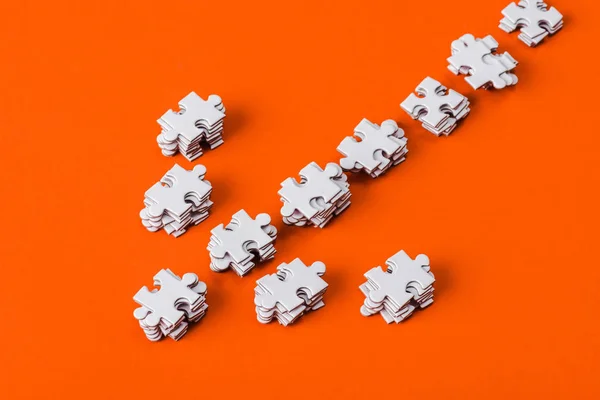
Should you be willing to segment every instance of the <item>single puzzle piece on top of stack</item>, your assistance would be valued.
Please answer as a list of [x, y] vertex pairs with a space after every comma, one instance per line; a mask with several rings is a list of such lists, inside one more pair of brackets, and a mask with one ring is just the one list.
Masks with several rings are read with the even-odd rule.
[[187, 333], [188, 325], [199, 321], [204, 316], [208, 306], [205, 302], [207, 287], [203, 282], [199, 281], [197, 275], [193, 273], [185, 273], [182, 279], [168, 269], [163, 269], [154, 276], [154, 285], [161, 288], [150, 290], [145, 286], [140, 289], [133, 298], [141, 307], [134, 310], [134, 315], [149, 340], [156, 341], [168, 336], [177, 341]]
[[366, 297], [361, 310], [361, 315], [368, 316], [380, 313], [387, 323], [394, 322], [398, 323], [411, 316], [415, 309], [424, 308], [433, 303], [433, 284], [435, 280], [433, 275], [430, 271], [429, 259], [425, 254], [420, 254], [413, 260], [402, 250], [386, 261], [388, 267], [385, 271], [379, 266], [368, 271], [364, 276], [369, 280], [359, 287]]
[[423, 127], [437, 136], [443, 134], [447, 136], [456, 128], [458, 121], [466, 117], [470, 111], [468, 98], [451, 89], [449, 90], [438, 81], [430, 77], [426, 77], [415, 90], [417, 94], [412, 93], [400, 104], [401, 108], [409, 114], [413, 119], [421, 121]]
[[226, 226], [221, 224], [213, 229], [208, 248], [211, 260], [210, 269], [216, 272], [222, 272], [230, 267], [240, 276], [245, 276], [258, 262], [264, 262], [273, 258], [276, 251], [274, 245], [277, 235], [277, 229], [272, 225], [270, 216], [266, 213], [258, 214], [254, 220], [242, 209], [234, 214], [230, 223]]
[[278, 192], [283, 203], [281, 210], [284, 223], [299, 226], [312, 225], [323, 228], [333, 217], [338, 215], [350, 205], [350, 199], [351, 195], [347, 178], [340, 166], [334, 163], [328, 163], [324, 171], [314, 161], [300, 171], [301, 182], [289, 177], [281, 183], [282, 188]]
[[308, 311], [315, 310], [324, 306], [323, 297], [328, 285], [321, 277], [325, 272], [326, 268], [324, 263], [317, 261], [308, 267], [298, 257], [290, 263], [283, 263], [277, 267], [277, 273], [264, 276], [258, 280], [255, 290], [255, 303], [258, 321], [265, 324], [271, 322], [275, 317], [281, 325], [286, 326], [293, 323]]
[[518, 63], [508, 52], [501, 54], [495, 54], [498, 48], [498, 44], [491, 34], [482, 39], [476, 38], [470, 34], [466, 34], [457, 40], [453, 41], [451, 46], [452, 56], [447, 59], [449, 63], [448, 69], [456, 75], [462, 74], [467, 75], [465, 79], [474, 89], [482, 88], [488, 89], [492, 87], [499, 89], [514, 85], [518, 82], [518, 78], [512, 72]]
[[145, 208], [141, 210], [140, 215], [143, 224], [149, 231], [154, 232], [164, 228], [167, 233], [177, 237], [183, 234], [191, 226], [196, 225], [208, 218], [209, 210], [213, 203], [209, 200], [212, 189], [210, 182], [204, 179], [207, 169], [202, 165], [196, 165], [190, 172], [176, 164], [162, 177], [160, 182], [153, 185], [145, 194]]
[[201, 143], [205, 142], [212, 150], [222, 144], [223, 121], [225, 117], [225, 108], [220, 97], [214, 94], [209, 96], [207, 100], [203, 100], [195, 92], [191, 92], [179, 102], [180, 112], [169, 110], [157, 121], [163, 130], [157, 137], [157, 141], [164, 156], [174, 156], [178, 151], [191, 162], [202, 155]]
[[563, 17], [561, 13], [553, 7], [549, 8], [544, 1], [532, 0], [521, 0], [518, 4], [512, 3], [505, 8], [502, 13], [505, 18], [501, 19], [499, 27], [507, 33], [520, 29], [519, 39], [531, 47], [537, 46], [546, 36], [554, 34], [563, 27]]
[[400, 129], [395, 121], [390, 119], [382, 122], [381, 126], [364, 119], [354, 128], [354, 136], [345, 137], [337, 148], [338, 152], [345, 156], [340, 161], [340, 166], [346, 171], [358, 172], [362, 170], [374, 178], [378, 177], [392, 167], [404, 161], [408, 151], [407, 146], [407, 138], [404, 137], [404, 131]]

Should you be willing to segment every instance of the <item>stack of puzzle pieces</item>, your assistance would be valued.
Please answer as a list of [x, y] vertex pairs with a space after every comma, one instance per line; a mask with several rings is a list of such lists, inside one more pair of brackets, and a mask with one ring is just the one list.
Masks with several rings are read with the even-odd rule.
[[185, 233], [188, 227], [198, 224], [208, 218], [210, 208], [213, 204], [210, 200], [212, 189], [210, 182], [205, 180], [206, 168], [202, 165], [196, 165], [190, 172], [176, 164], [162, 178], [160, 182], [156, 183], [146, 192], [144, 201], [145, 207], [140, 213], [142, 224], [150, 231], [155, 232], [163, 228], [169, 234], [177, 237]]
[[430, 270], [429, 261], [427, 255], [419, 254], [414, 261], [402, 250], [386, 261], [387, 267], [385, 271], [379, 266], [365, 273], [367, 281], [359, 287], [366, 297], [361, 310], [361, 315], [368, 316], [380, 313], [388, 324], [392, 322], [398, 323], [411, 316], [415, 309], [424, 308], [433, 303], [433, 284], [435, 280]]
[[476, 38], [471, 34], [466, 34], [451, 43], [451, 49], [452, 55], [446, 60], [449, 62], [448, 69], [456, 75], [466, 75], [465, 80], [476, 90], [480, 88], [488, 89], [492, 88], [501, 89], [514, 85], [518, 82], [517, 76], [512, 72], [516, 67], [518, 63], [507, 51], [501, 54], [496, 53], [499, 46], [497, 41], [490, 35], [482, 39]]
[[300, 226], [311, 225], [322, 228], [333, 218], [345, 210], [350, 204], [351, 194], [347, 177], [340, 166], [334, 163], [328, 163], [324, 171], [314, 161], [300, 171], [301, 182], [289, 177], [281, 183], [282, 188], [278, 192], [283, 203], [281, 214], [285, 224]]
[[192, 92], [179, 102], [180, 112], [169, 110], [157, 121], [162, 129], [156, 140], [164, 156], [172, 156], [179, 152], [191, 162], [202, 155], [201, 143], [205, 142], [212, 150], [222, 144], [223, 121], [225, 116], [225, 108], [220, 97], [216, 95], [210, 95], [206, 101], [200, 98], [196, 93]]
[[563, 17], [561, 13], [553, 7], [549, 8], [544, 1], [530, 0], [522, 0], [518, 4], [512, 3], [501, 12], [505, 18], [501, 19], [499, 27], [507, 33], [520, 29], [519, 39], [531, 47], [537, 46], [546, 36], [554, 34], [563, 27]]
[[246, 211], [242, 209], [233, 215], [230, 223], [226, 226], [221, 224], [213, 229], [208, 248], [211, 260], [210, 269], [216, 272], [221, 272], [231, 267], [239, 276], [245, 276], [258, 262], [264, 262], [273, 258], [276, 252], [274, 245], [277, 235], [277, 229], [272, 225], [270, 216], [266, 213], [258, 214], [255, 219], [251, 218]]
[[449, 90], [439, 82], [430, 77], [426, 77], [415, 89], [416, 94], [412, 92], [401, 104], [401, 108], [409, 114], [414, 119], [420, 121], [425, 129], [437, 136], [444, 135], [449, 135], [456, 127], [459, 121], [467, 116], [470, 111], [468, 98], [451, 89]]
[[298, 258], [288, 264], [284, 263], [278, 266], [276, 274], [266, 275], [258, 280], [255, 290], [255, 303], [258, 322], [269, 323], [275, 318], [282, 325], [286, 326], [295, 322], [308, 311], [315, 310], [324, 306], [323, 297], [328, 285], [321, 277], [325, 273], [326, 267], [322, 262], [314, 262], [309, 268]]
[[381, 126], [371, 122], [367, 119], [363, 119], [354, 129], [354, 136], [349, 136], [343, 139], [337, 149], [345, 157], [340, 160], [340, 165], [345, 171], [358, 172], [362, 170], [374, 178], [378, 177], [394, 166], [399, 164], [405, 160], [408, 151], [407, 146], [407, 138], [404, 137], [404, 131], [398, 127], [397, 123], [393, 120], [389, 119], [382, 122]]
[[207, 289], [206, 285], [198, 279], [197, 274], [187, 273], [181, 278], [168, 269], [163, 269], [154, 276], [154, 284], [161, 287], [160, 290], [156, 289], [150, 290], [144, 285], [133, 298], [141, 306], [134, 311], [134, 316], [138, 321], [146, 336], [151, 341], [157, 341], [167, 336], [177, 341], [186, 334], [190, 323], [194, 323], [203, 318], [208, 307], [205, 301]]

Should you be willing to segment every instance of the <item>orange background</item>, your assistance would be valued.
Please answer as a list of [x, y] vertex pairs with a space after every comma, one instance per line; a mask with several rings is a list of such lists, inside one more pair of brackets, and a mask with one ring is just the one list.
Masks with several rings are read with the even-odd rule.
[[[489, 0], [469, 4], [452, 1], [308, 1], [296, 2], [188, 1], [110, 1], [14, 2], [2, 5], [0, 87], [4, 227], [1, 244], [0, 315], [1, 397], [5, 399], [200, 398], [428, 398], [598, 398], [599, 340], [598, 197], [597, 58], [591, 41], [599, 39], [597, 1], [551, 1], [565, 16], [565, 29], [534, 50], [496, 28], [507, 0]], [[139, 219], [144, 192], [176, 162], [187, 168], [193, 165], [181, 157], [163, 158], [156, 144], [157, 118], [193, 89], [203, 97], [217, 92], [227, 107], [224, 145], [197, 160], [207, 166], [215, 204], [209, 219], [180, 238], [145, 231]], [[339, 161], [336, 146], [364, 116], [377, 123], [394, 117], [409, 137], [408, 160], [377, 180], [351, 175], [352, 206], [324, 230], [284, 226], [279, 215], [278, 184], [310, 162]], [[436, 303], [401, 325], [386, 325], [380, 316], [365, 318], [360, 315], [362, 274], [399, 250], [429, 255], [436, 278]], [[133, 316], [133, 294], [161, 268], [197, 273], [208, 286], [208, 314], [182, 341], [148, 342]], [[294, 258], [327, 263], [325, 307], [290, 327], [257, 323], [252, 296], [256, 279]], [[280, 231], [276, 258], [240, 280], [233, 272], [211, 273], [206, 246], [212, 229], [242, 207], [252, 214], [268, 211]], [[491, 33], [518, 61], [518, 86], [500, 91], [475, 91], [446, 69], [451, 42], [467, 31], [481, 37]], [[401, 110], [399, 104], [427, 74], [471, 98], [473, 112], [450, 137], [435, 138]]]

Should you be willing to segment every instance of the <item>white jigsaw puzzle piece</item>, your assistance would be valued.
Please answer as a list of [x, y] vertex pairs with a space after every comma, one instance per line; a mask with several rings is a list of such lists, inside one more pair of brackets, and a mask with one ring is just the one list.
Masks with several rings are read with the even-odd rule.
[[383, 122], [380, 126], [371, 122], [367, 119], [363, 119], [354, 129], [354, 133], [357, 138], [353, 137], [345, 137], [336, 150], [347, 157], [340, 159], [340, 166], [345, 170], [353, 170], [357, 168], [357, 164], [371, 172], [383, 164], [389, 164], [390, 160], [378, 154], [382, 152], [386, 155], [390, 156], [406, 145], [406, 140], [402, 139], [404, 134], [395, 121], [390, 119]]
[[216, 124], [225, 117], [224, 111], [221, 98], [217, 95], [211, 94], [206, 101], [204, 100], [194, 92], [191, 92], [179, 102], [180, 111], [176, 112], [169, 110], [157, 121], [163, 129], [162, 133], [162, 138], [168, 142], [175, 142], [180, 135], [189, 142], [194, 141], [200, 135], [206, 135], [206, 128]]
[[300, 171], [301, 182], [297, 182], [294, 178], [288, 178], [281, 183], [282, 188], [277, 193], [287, 201], [283, 206], [281, 210], [281, 214], [286, 217], [293, 215], [294, 211], [298, 209], [308, 220], [320, 211], [319, 204], [328, 203], [342, 192], [342, 188], [334, 182], [334, 179], [338, 179], [343, 175], [343, 171], [340, 166], [334, 163], [328, 163], [324, 171], [314, 162], [312, 162]]
[[[201, 293], [206, 293], [206, 286], [203, 282], [199, 282], [196, 274], [192, 273], [185, 273], [181, 279], [168, 269], [163, 269], [154, 276], [154, 284], [161, 289], [151, 291], [145, 286], [140, 289], [132, 299], [142, 306], [134, 311], [134, 316], [139, 320], [143, 319], [148, 326], [157, 327], [163, 319], [171, 326], [182, 320], [186, 314], [181, 310], [198, 302], [201, 298]], [[192, 289], [199, 285], [202, 285], [195, 290]]]
[[368, 271], [364, 276], [376, 287], [368, 293], [369, 300], [375, 304], [381, 304], [387, 297], [399, 305], [407, 304], [414, 296], [409, 290], [410, 285], [417, 284], [423, 289], [432, 285], [435, 280], [433, 276], [429, 271], [429, 260], [427, 256], [423, 254], [418, 255], [413, 261], [404, 251], [400, 251], [386, 261], [388, 268], [386, 272], [379, 266]]
[[452, 56], [447, 59], [450, 65], [448, 69], [456, 75], [461, 74], [467, 75], [465, 80], [475, 89], [491, 85], [498, 90], [510, 85], [516, 84], [517, 80], [515, 75], [509, 72], [517, 66], [516, 60], [507, 52], [500, 55], [493, 53], [498, 49], [498, 44], [491, 34], [482, 39], [476, 39], [472, 34], [465, 34], [460, 39], [456, 40], [452, 43]]
[[563, 16], [556, 8], [552, 7], [548, 9], [546, 3], [542, 1], [527, 0], [523, 0], [518, 3], [512, 3], [505, 8], [502, 12], [504, 17], [501, 21], [500, 28], [509, 33], [520, 28], [521, 33], [518, 37], [530, 46], [538, 45], [548, 34], [552, 34], [562, 27], [562, 22]]
[[432, 127], [437, 127], [441, 125], [443, 121], [448, 119], [450, 114], [449, 110], [456, 110], [467, 100], [466, 97], [451, 89], [449, 90], [438, 81], [430, 77], [426, 77], [417, 87], [415, 91], [420, 95], [418, 96], [412, 92], [400, 106], [414, 119], [418, 119]]
[[240, 210], [233, 215], [232, 222], [225, 227], [222, 223], [211, 231], [212, 235], [218, 240], [219, 244], [208, 248], [212, 256], [218, 258], [224, 258], [227, 253], [235, 262], [241, 262], [251, 256], [250, 250], [256, 250], [267, 246], [275, 241], [268, 233], [270, 226], [271, 219], [269, 215], [265, 213], [258, 214], [255, 219], [252, 219], [245, 210]]
[[326, 268], [324, 263], [316, 261], [309, 268], [298, 258], [288, 264], [284, 263], [277, 267], [278, 274], [266, 275], [258, 280], [257, 284], [268, 293], [263, 294], [255, 297], [255, 305], [262, 308], [270, 310], [276, 307], [278, 303], [287, 310], [293, 310], [305, 304], [304, 300], [299, 294], [300, 291], [306, 291], [311, 294], [315, 294], [324, 291], [328, 285], [321, 277], [325, 272]]
[[209, 195], [212, 190], [211, 185], [203, 179], [206, 173], [206, 168], [202, 165], [197, 165], [190, 171], [186, 170], [176, 163], [159, 182], [154, 185], [146, 192], [145, 196], [155, 202], [148, 207], [147, 214], [151, 217], [156, 217], [162, 215], [167, 209], [176, 215], [182, 215], [192, 208], [192, 201], [202, 199]]

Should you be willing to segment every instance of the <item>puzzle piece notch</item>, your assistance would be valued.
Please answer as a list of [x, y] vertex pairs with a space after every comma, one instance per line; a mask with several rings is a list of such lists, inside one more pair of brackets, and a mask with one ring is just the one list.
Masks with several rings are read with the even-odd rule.
[[202, 165], [198, 164], [190, 171], [186, 170], [176, 163], [163, 177], [160, 182], [155, 184], [146, 192], [145, 196], [153, 200], [155, 203], [147, 207], [150, 217], [157, 217], [163, 214], [167, 210], [176, 215], [182, 215], [188, 211], [193, 206], [189, 203], [204, 198], [212, 191], [212, 187], [208, 181], [203, 180], [206, 173], [206, 167]]
[[[200, 298], [200, 294], [192, 289], [199, 284], [197, 275], [193, 273], [185, 273], [181, 279], [168, 269], [161, 269], [154, 277], [154, 286], [160, 286], [160, 289], [151, 291], [145, 286], [140, 289], [132, 299], [142, 306], [134, 311], [134, 315], [138, 320], [143, 318], [148, 326], [158, 326], [162, 320], [166, 321], [169, 325], [175, 325], [184, 318], [184, 312], [180, 310], [181, 307], [190, 306], [197, 302]], [[202, 286], [206, 292], [205, 284], [201, 283]]]
[[278, 303], [287, 310], [292, 310], [303, 305], [305, 300], [299, 295], [300, 290], [306, 292], [313, 294], [318, 293], [326, 289], [329, 285], [320, 277], [324, 275], [326, 268], [324, 263], [316, 261], [308, 268], [298, 257], [289, 264], [283, 263], [277, 267], [278, 273], [264, 276], [257, 281], [257, 284], [268, 292], [260, 296], [255, 297], [255, 305], [267, 309], [272, 309], [276, 307]]
[[204, 135], [208, 127], [212, 127], [225, 117], [224, 110], [220, 96], [213, 94], [209, 95], [208, 99], [204, 100], [194, 92], [192, 91], [179, 102], [180, 112], [175, 112], [170, 109], [157, 121], [162, 129], [162, 134], [165, 139], [170, 142], [175, 142], [179, 135], [183, 136], [187, 142], [193, 142], [200, 135]]
[[281, 209], [281, 214], [286, 217], [292, 216], [297, 209], [300, 212], [309, 219], [319, 212], [322, 204], [329, 203], [342, 192], [342, 188], [333, 181], [342, 178], [343, 172], [340, 166], [334, 163], [327, 163], [325, 170], [321, 169], [317, 163], [312, 162], [305, 167], [300, 172], [301, 181], [299, 182], [292, 178], [288, 178], [281, 183], [281, 188], [278, 192], [286, 201]]
[[460, 38], [452, 42], [452, 56], [447, 59], [449, 63], [448, 69], [456, 75], [462, 74], [467, 75], [465, 79], [474, 89], [493, 87], [499, 89], [515, 84], [519, 81], [516, 76], [510, 72], [517, 66], [516, 60], [507, 52], [500, 55], [496, 53], [498, 47], [498, 43], [490, 34], [482, 39], [476, 38], [471, 34], [465, 34]]
[[223, 258], [228, 254], [235, 262], [241, 262], [249, 256], [250, 251], [265, 247], [275, 240], [264, 230], [270, 226], [271, 219], [269, 215], [265, 213], [258, 214], [255, 219], [251, 218], [243, 208], [232, 216], [232, 222], [226, 226], [221, 224], [213, 229], [210, 233], [219, 241], [220, 245], [209, 247], [212, 256], [219, 258]]
[[363, 119], [354, 129], [354, 137], [345, 137], [336, 150], [347, 157], [340, 159], [340, 166], [345, 170], [351, 170], [364, 168], [369, 172], [379, 168], [383, 168], [392, 161], [389, 158], [401, 148], [406, 145], [406, 140], [402, 140], [404, 133], [398, 126], [396, 122], [390, 119], [382, 122], [381, 126], [371, 122], [367, 119]]
[[413, 261], [404, 251], [400, 251], [386, 261], [388, 267], [386, 272], [379, 266], [368, 271], [364, 276], [371, 282], [376, 285], [376, 289], [369, 292], [369, 300], [378, 304], [383, 302], [386, 297], [388, 297], [398, 304], [406, 304], [413, 298], [413, 294], [409, 291], [409, 287], [418, 284], [421, 288], [425, 288], [433, 284], [434, 280], [432, 275], [429, 271], [429, 260], [427, 256], [423, 254], [418, 255]]

